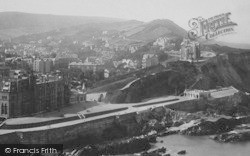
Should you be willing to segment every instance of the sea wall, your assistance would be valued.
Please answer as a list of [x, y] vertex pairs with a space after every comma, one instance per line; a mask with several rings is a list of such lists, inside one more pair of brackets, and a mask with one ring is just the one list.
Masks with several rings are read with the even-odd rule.
[[112, 116], [90, 121], [85, 122], [69, 126], [65, 126], [57, 128], [53, 128], [45, 130], [41, 130], [22, 132], [16, 132], [5, 134], [0, 135], [0, 144], [14, 143], [33, 144], [50, 144], [48, 143], [55, 144], [55, 143], [62, 144], [70, 144], [76, 140], [83, 139], [82, 142], [86, 141], [86, 139], [92, 138], [92, 139], [96, 138], [97, 140], [96, 141], [103, 139], [103, 135], [106, 129], [110, 129], [112, 128], [119, 123], [121, 125], [125, 127], [125, 131], [128, 132], [127, 135], [134, 135], [134, 130], [137, 125], [136, 122], [135, 117], [135, 113], [128, 113], [130, 114], [126, 114], [118, 116]]

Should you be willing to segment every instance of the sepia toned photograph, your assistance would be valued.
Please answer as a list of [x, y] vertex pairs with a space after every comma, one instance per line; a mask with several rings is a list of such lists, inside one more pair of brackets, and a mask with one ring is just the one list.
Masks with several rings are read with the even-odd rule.
[[250, 156], [250, 151], [250, 0], [244, 0], [0, 0], [0, 156]]

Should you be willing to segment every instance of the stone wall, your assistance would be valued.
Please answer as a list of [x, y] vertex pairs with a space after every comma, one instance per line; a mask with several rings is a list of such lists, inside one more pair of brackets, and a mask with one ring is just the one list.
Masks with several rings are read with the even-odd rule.
[[[68, 144], [75, 141], [76, 140], [83, 139], [87, 137], [97, 138], [102, 139], [102, 135], [104, 130], [108, 128], [113, 128], [111, 127], [115, 124], [113, 123], [119, 123], [125, 126], [128, 132], [131, 132], [131, 136], [132, 135], [135, 125], [136, 127], [135, 113], [126, 114], [118, 116], [113, 116], [86, 122], [73, 125], [70, 126], [66, 126], [58, 128], [52, 128], [48, 130], [42, 130], [34, 131], [22, 132], [10, 133], [2, 135], [0, 135], [0, 144], [12, 143], [16, 143], [19, 142], [25, 144], [47, 144], [49, 143]], [[127, 134], [130, 135], [130, 133]], [[81, 140], [84, 141], [86, 140]]]
[[17, 135], [14, 131], [13, 133], [1, 134], [0, 137], [0, 144], [8, 144], [19, 143], [20, 141], [19, 137]]

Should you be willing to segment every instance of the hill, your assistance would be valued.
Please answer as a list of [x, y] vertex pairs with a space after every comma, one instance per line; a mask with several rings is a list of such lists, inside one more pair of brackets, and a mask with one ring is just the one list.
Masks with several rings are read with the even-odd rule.
[[143, 24], [130, 30], [125, 32], [124, 35], [128, 37], [130, 39], [138, 40], [148, 42], [152, 41], [162, 36], [165, 36], [170, 38], [174, 37], [174, 38], [178, 37], [177, 38], [181, 37], [182, 38], [186, 36], [186, 31], [182, 28], [170, 20], [165, 19], [163, 20], [156, 20], [146, 23]]
[[109, 18], [101, 17], [95, 17], [73, 16], [52, 15], [44, 14], [33, 14], [29, 13], [13, 12], [1, 12], [0, 15], [0, 38], [5, 38], [3, 39], [17, 37], [23, 35], [46, 32], [57, 29], [86, 24], [91, 23], [104, 23], [121, 22], [125, 20], [120, 19]]
[[236, 43], [222, 42], [218, 42], [218, 44], [222, 46], [226, 46], [234, 48], [243, 49], [250, 49], [250, 44], [244, 43]]
[[[3, 39], [15, 38], [24, 36], [28, 36], [36, 34], [42, 34], [47, 33], [46, 36], [52, 34], [56, 34], [60, 36], [68, 36], [75, 39], [80, 38], [84, 34], [90, 34], [86, 36], [94, 36], [94, 32], [100, 32], [108, 30], [110, 35], [113, 35], [110, 39], [110, 43], [126, 45], [137, 42], [145, 43], [149, 43], [162, 36], [170, 38], [182, 38], [186, 36], [186, 31], [173, 22], [167, 19], [161, 20], [156, 20], [149, 22], [145, 23], [140, 21], [134, 20], [127, 20], [111, 18], [99, 17], [72, 16], [53, 15], [43, 14], [36, 14], [16, 12], [0, 12], [0, 38]], [[39, 37], [33, 37], [38, 39]]]
[[215, 43], [217, 44], [212, 44], [204, 45], [203, 44], [202, 49], [209, 50], [211, 50], [217, 53], [218, 54], [224, 53], [226, 54], [235, 53], [237, 54], [242, 53], [246, 53], [250, 52], [250, 49], [237, 48], [226, 46], [220, 45], [220, 43]]

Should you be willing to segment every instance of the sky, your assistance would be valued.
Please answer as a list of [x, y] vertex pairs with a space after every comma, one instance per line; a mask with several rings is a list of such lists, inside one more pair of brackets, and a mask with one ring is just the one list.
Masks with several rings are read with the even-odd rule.
[[0, 12], [9, 11], [13, 11], [33, 13], [51, 14], [58, 15], [66, 15], [91, 16], [112, 17], [126, 19], [133, 19], [148, 22], [157, 19], [169, 19], [177, 24], [187, 30], [189, 29], [188, 24], [189, 19], [197, 17], [209, 18], [222, 13], [232, 12], [230, 17], [232, 21], [237, 23], [236, 33], [222, 37], [221, 40], [230, 42], [243, 43], [250, 43], [250, 16], [250, 0], [0, 0]]

